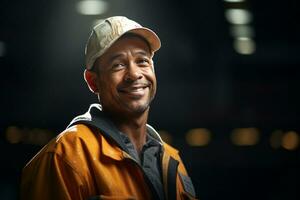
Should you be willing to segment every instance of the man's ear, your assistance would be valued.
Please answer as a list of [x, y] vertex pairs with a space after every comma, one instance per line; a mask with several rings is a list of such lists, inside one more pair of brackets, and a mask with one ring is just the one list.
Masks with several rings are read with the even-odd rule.
[[85, 70], [84, 73], [84, 78], [89, 88], [93, 93], [98, 94], [99, 92], [98, 87], [96, 83], [98, 76], [97, 78], [97, 74], [91, 71], [87, 70]]

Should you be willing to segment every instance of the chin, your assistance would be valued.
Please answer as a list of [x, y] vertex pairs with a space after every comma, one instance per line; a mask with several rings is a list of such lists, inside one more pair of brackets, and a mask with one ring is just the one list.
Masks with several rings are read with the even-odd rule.
[[143, 103], [145, 104], [135, 105], [129, 105], [127, 106], [128, 110], [129, 111], [133, 113], [139, 114], [143, 113], [149, 109], [149, 104], [151, 103]]

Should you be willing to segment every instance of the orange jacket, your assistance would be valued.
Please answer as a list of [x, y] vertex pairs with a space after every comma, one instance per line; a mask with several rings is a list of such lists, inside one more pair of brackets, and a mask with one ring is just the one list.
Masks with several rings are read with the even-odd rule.
[[[151, 189], [147, 183], [142, 169], [129, 154], [119, 148], [114, 141], [109, 138], [103, 136], [100, 130], [83, 124], [76, 124], [67, 129], [50, 142], [27, 164], [23, 170], [21, 186], [21, 199], [26, 200], [77, 200], [100, 199], [140, 199], [142, 200], [153, 199]], [[178, 199], [195, 199], [195, 195], [192, 183], [178, 154], [178, 151], [163, 142], [162, 171], [163, 183], [165, 194], [167, 200]]]

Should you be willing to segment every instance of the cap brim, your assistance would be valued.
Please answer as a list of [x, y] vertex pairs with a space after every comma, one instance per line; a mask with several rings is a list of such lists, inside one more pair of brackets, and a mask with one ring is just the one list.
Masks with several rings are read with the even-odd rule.
[[144, 27], [141, 27], [137, 28], [131, 29], [123, 33], [117, 37], [112, 40], [105, 48], [98, 52], [93, 55], [86, 64], [86, 68], [89, 69], [91, 69], [96, 59], [105, 53], [117, 40], [125, 34], [128, 33], [133, 33], [138, 35], [144, 38], [149, 43], [152, 53], [156, 51], [161, 48], [161, 43], [159, 38], [156, 33], [149, 29]]
[[159, 38], [156, 33], [151, 30], [147, 28], [142, 27], [140, 28], [132, 29], [126, 32], [127, 33], [134, 33], [138, 35], [139, 35], [147, 40], [150, 45], [152, 52], [154, 52], [160, 49], [161, 45], [160, 39]]

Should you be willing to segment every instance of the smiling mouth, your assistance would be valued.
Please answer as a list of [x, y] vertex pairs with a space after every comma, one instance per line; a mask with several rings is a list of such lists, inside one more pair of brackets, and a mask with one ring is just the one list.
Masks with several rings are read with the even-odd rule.
[[148, 83], [147, 85], [139, 85], [126, 87], [118, 89], [119, 92], [125, 94], [135, 97], [140, 97], [144, 96], [145, 93], [147, 88], [149, 88], [149, 87]]
[[120, 92], [126, 93], [137, 92], [142, 91], [148, 87], [149, 86], [140, 86], [138, 87], [130, 87], [119, 89]]

